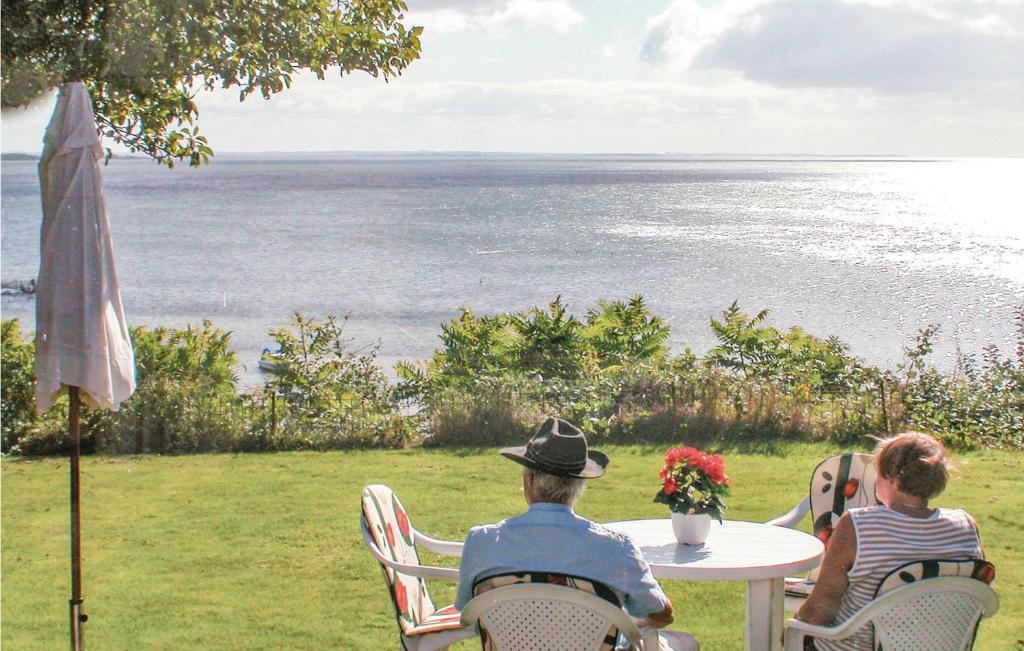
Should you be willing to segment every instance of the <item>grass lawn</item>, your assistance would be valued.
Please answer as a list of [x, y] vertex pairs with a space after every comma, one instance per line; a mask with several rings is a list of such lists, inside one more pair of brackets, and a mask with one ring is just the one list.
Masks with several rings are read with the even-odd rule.
[[[472, 524], [495, 521], [523, 510], [518, 466], [499, 457], [494, 450], [422, 450], [86, 459], [83, 464], [83, 561], [87, 643], [93, 649], [242, 649], [397, 648], [397, 630], [380, 571], [364, 547], [358, 529], [360, 488], [367, 483], [387, 483], [402, 497], [416, 527], [434, 536], [460, 540]], [[2, 644], [5, 650], [66, 648], [69, 584], [67, 461], [2, 460]], [[937, 504], [965, 507], [979, 519], [989, 560], [995, 563], [1002, 610], [982, 626], [976, 649], [1024, 649], [1024, 504], [1021, 454], [985, 451], [960, 455], [961, 469]], [[728, 517], [762, 521], [789, 509], [801, 497], [813, 466], [835, 448], [808, 444], [755, 444], [725, 451], [734, 486]], [[652, 502], [662, 448], [608, 446], [612, 464], [605, 478], [593, 482], [576, 510], [597, 521], [665, 516], [665, 508]], [[677, 610], [677, 626], [692, 631], [708, 650], [742, 648], [744, 584], [731, 582], [665, 582]], [[430, 589], [439, 606], [453, 598], [452, 585], [434, 582]], [[480, 648], [470, 640], [457, 649]]]

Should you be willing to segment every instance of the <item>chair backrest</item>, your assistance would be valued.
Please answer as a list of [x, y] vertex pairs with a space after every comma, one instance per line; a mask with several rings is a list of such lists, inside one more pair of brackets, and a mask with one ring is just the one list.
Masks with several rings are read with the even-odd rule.
[[990, 587], [983, 582], [967, 577], [957, 576], [934, 578], [915, 582], [893, 589], [869, 603], [859, 614], [874, 625], [876, 651], [917, 651], [923, 649], [934, 651], [963, 651], [971, 649], [979, 619], [995, 613], [998, 608], [998, 598]]
[[897, 568], [884, 577], [875, 592], [876, 597], [908, 584], [921, 580], [941, 577], [958, 576], [966, 577], [978, 580], [986, 584], [992, 583], [995, 578], [995, 568], [993, 564], [981, 559], [926, 559], [908, 563]]
[[872, 455], [863, 453], [846, 453], [823, 460], [813, 471], [809, 489], [810, 507], [813, 524], [813, 533], [827, 545], [834, 526], [841, 516], [850, 508], [873, 506], [878, 504], [875, 494], [876, 472], [874, 468]]
[[616, 628], [632, 644], [639, 644], [642, 635], [636, 625], [622, 609], [600, 597], [575, 588], [562, 585], [538, 583], [517, 583], [484, 591], [472, 599], [462, 611], [462, 624], [479, 623], [482, 639], [496, 651], [549, 651], [554, 648], [563, 651], [596, 651], [607, 648], [609, 631]]
[[[601, 583], [580, 577], [557, 573], [534, 571], [522, 571], [491, 576], [481, 579], [474, 584], [474, 596], [480, 595], [490, 590], [510, 585], [525, 584], [559, 585], [571, 588], [595, 595], [617, 607], [621, 607], [621, 601], [614, 591]], [[614, 651], [619, 631], [615, 626], [610, 626], [607, 631], [601, 651]], [[484, 651], [493, 651], [495, 647], [485, 631], [481, 631], [481, 637]]]
[[[375, 543], [382, 553], [398, 563], [410, 565], [420, 565], [420, 559], [417, 551], [410, 521], [402, 504], [390, 488], [383, 485], [371, 485], [364, 488], [362, 494], [362, 518]], [[408, 634], [436, 610], [429, 594], [424, 579], [396, 571], [381, 564], [382, 569], [402, 633]]]

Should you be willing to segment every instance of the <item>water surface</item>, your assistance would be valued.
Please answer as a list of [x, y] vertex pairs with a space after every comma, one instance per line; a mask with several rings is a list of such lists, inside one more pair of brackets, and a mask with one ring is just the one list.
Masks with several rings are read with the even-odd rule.
[[[868, 362], [893, 368], [912, 334], [929, 323], [943, 324], [936, 361], [947, 365], [957, 347], [971, 353], [992, 342], [1010, 351], [1014, 309], [1024, 301], [1024, 160], [983, 160], [711, 160], [628, 157], [404, 156], [303, 155], [221, 156], [206, 168], [168, 170], [145, 160], [115, 160], [103, 170], [125, 311], [133, 324], [185, 325], [206, 318], [233, 332], [245, 382], [256, 382], [255, 362], [271, 328], [285, 325], [291, 313], [350, 315], [348, 330], [359, 348], [380, 340], [382, 363], [426, 357], [436, 346], [440, 326], [463, 305], [482, 313], [525, 309], [561, 295], [580, 316], [600, 298], [623, 299], [640, 292], [672, 328], [672, 347], [702, 352], [714, 344], [707, 321], [736, 299], [748, 313], [767, 307], [776, 326], [799, 324], [819, 336], [837, 335]], [[40, 208], [35, 163], [7, 161], [2, 165], [2, 279], [26, 279], [37, 275]], [[34, 305], [30, 297], [3, 296], [3, 317], [19, 317], [31, 331]]]

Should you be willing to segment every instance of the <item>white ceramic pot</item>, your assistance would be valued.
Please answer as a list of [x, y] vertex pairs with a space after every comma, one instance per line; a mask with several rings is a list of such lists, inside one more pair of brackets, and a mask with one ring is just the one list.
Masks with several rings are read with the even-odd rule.
[[705, 513], [697, 514], [687, 514], [672, 512], [671, 519], [674, 535], [678, 543], [689, 545], [704, 545], [711, 525], [711, 516]]

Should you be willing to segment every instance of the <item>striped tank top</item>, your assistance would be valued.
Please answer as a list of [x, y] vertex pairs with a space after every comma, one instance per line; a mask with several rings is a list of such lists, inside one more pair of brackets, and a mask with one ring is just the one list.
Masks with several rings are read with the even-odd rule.
[[[834, 624], [841, 624], [874, 598], [875, 593], [883, 578], [902, 565], [918, 560], [943, 559], [983, 558], [978, 533], [970, 517], [961, 509], [938, 509], [928, 518], [915, 518], [902, 514], [883, 505], [864, 508], [854, 508], [849, 511], [856, 535], [857, 548], [855, 561], [848, 574], [849, 584], [842, 598]], [[868, 626], [855, 636], [840, 644], [823, 640], [815, 640], [816, 648], [825, 651], [873, 651], [873, 630]]]

